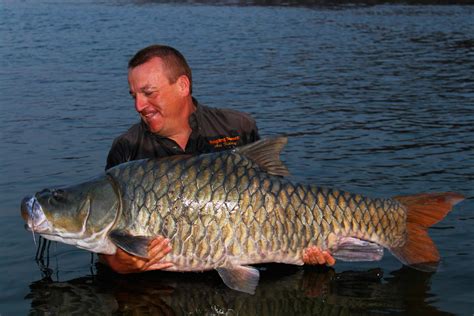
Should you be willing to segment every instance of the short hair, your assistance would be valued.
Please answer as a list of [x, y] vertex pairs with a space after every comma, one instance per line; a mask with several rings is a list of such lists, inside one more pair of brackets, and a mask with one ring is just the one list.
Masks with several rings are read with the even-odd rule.
[[130, 69], [134, 68], [147, 62], [153, 58], [158, 57], [162, 59], [167, 68], [168, 72], [168, 79], [171, 83], [175, 83], [181, 75], [186, 75], [190, 82], [190, 93], [192, 93], [192, 74], [191, 69], [183, 55], [179, 51], [172, 47], [164, 45], [151, 45], [140, 50], [129, 60], [128, 67]]

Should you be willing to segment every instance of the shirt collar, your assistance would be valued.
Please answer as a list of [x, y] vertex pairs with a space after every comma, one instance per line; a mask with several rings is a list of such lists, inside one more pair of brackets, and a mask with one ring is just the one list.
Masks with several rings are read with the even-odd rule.
[[193, 103], [196, 108], [196, 110], [190, 115], [189, 120], [189, 125], [194, 133], [199, 131], [199, 125], [198, 123], [201, 111], [202, 111], [202, 107], [199, 104], [197, 100], [193, 96], [192, 101], [193, 99]]

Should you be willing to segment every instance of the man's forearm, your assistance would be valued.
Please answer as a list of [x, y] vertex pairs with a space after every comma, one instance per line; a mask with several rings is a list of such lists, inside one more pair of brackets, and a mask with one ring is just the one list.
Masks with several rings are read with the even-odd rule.
[[171, 251], [171, 247], [169, 245], [169, 240], [161, 236], [158, 236], [150, 242], [148, 249], [148, 258], [141, 258], [130, 254], [118, 248], [114, 255], [99, 254], [99, 262], [108, 266], [117, 273], [123, 274], [136, 273], [153, 270], [165, 269], [174, 265], [168, 262], [163, 262], [162, 259]]

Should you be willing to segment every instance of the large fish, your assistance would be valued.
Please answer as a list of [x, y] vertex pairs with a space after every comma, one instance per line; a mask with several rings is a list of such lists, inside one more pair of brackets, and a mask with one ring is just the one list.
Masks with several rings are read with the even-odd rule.
[[199, 271], [216, 269], [226, 285], [233, 289], [254, 294], [260, 274], [251, 264], [273, 262], [302, 265], [303, 250], [313, 245], [328, 250], [338, 259], [353, 261], [381, 259], [384, 246], [403, 263], [424, 270], [433, 270], [440, 258], [434, 244], [427, 234], [427, 228], [442, 219], [463, 196], [455, 193], [437, 193], [389, 198], [371, 198], [318, 186], [292, 183], [285, 176], [289, 173], [278, 157], [288, 139], [282, 137], [267, 139], [232, 150], [195, 156], [176, 156], [160, 159], [138, 160], [116, 166], [93, 180], [65, 188], [46, 189], [22, 200], [21, 212], [29, 229], [48, 239], [70, 244], [97, 253], [114, 254], [118, 247], [133, 255], [147, 257], [147, 244], [155, 236], [162, 235], [170, 239], [172, 250], [164, 259], [175, 264], [168, 271]]

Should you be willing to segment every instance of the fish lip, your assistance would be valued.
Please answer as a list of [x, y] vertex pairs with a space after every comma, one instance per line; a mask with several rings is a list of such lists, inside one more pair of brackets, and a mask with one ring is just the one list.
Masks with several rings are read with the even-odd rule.
[[55, 235], [49, 232], [49, 224], [46, 219], [39, 224], [37, 224], [31, 225], [31, 221], [28, 222], [24, 224], [25, 231], [26, 230], [30, 232], [40, 233], [42, 235]]
[[25, 227], [27, 230], [40, 233], [48, 233], [50, 226], [48, 221], [41, 206], [36, 197], [32, 196], [27, 196], [22, 200], [21, 207], [21, 215], [25, 222], [26, 222]]
[[29, 206], [28, 208], [29, 202], [35, 197], [31, 196], [27, 196], [22, 200], [21, 205], [21, 215], [25, 222], [27, 222], [29, 218]]

